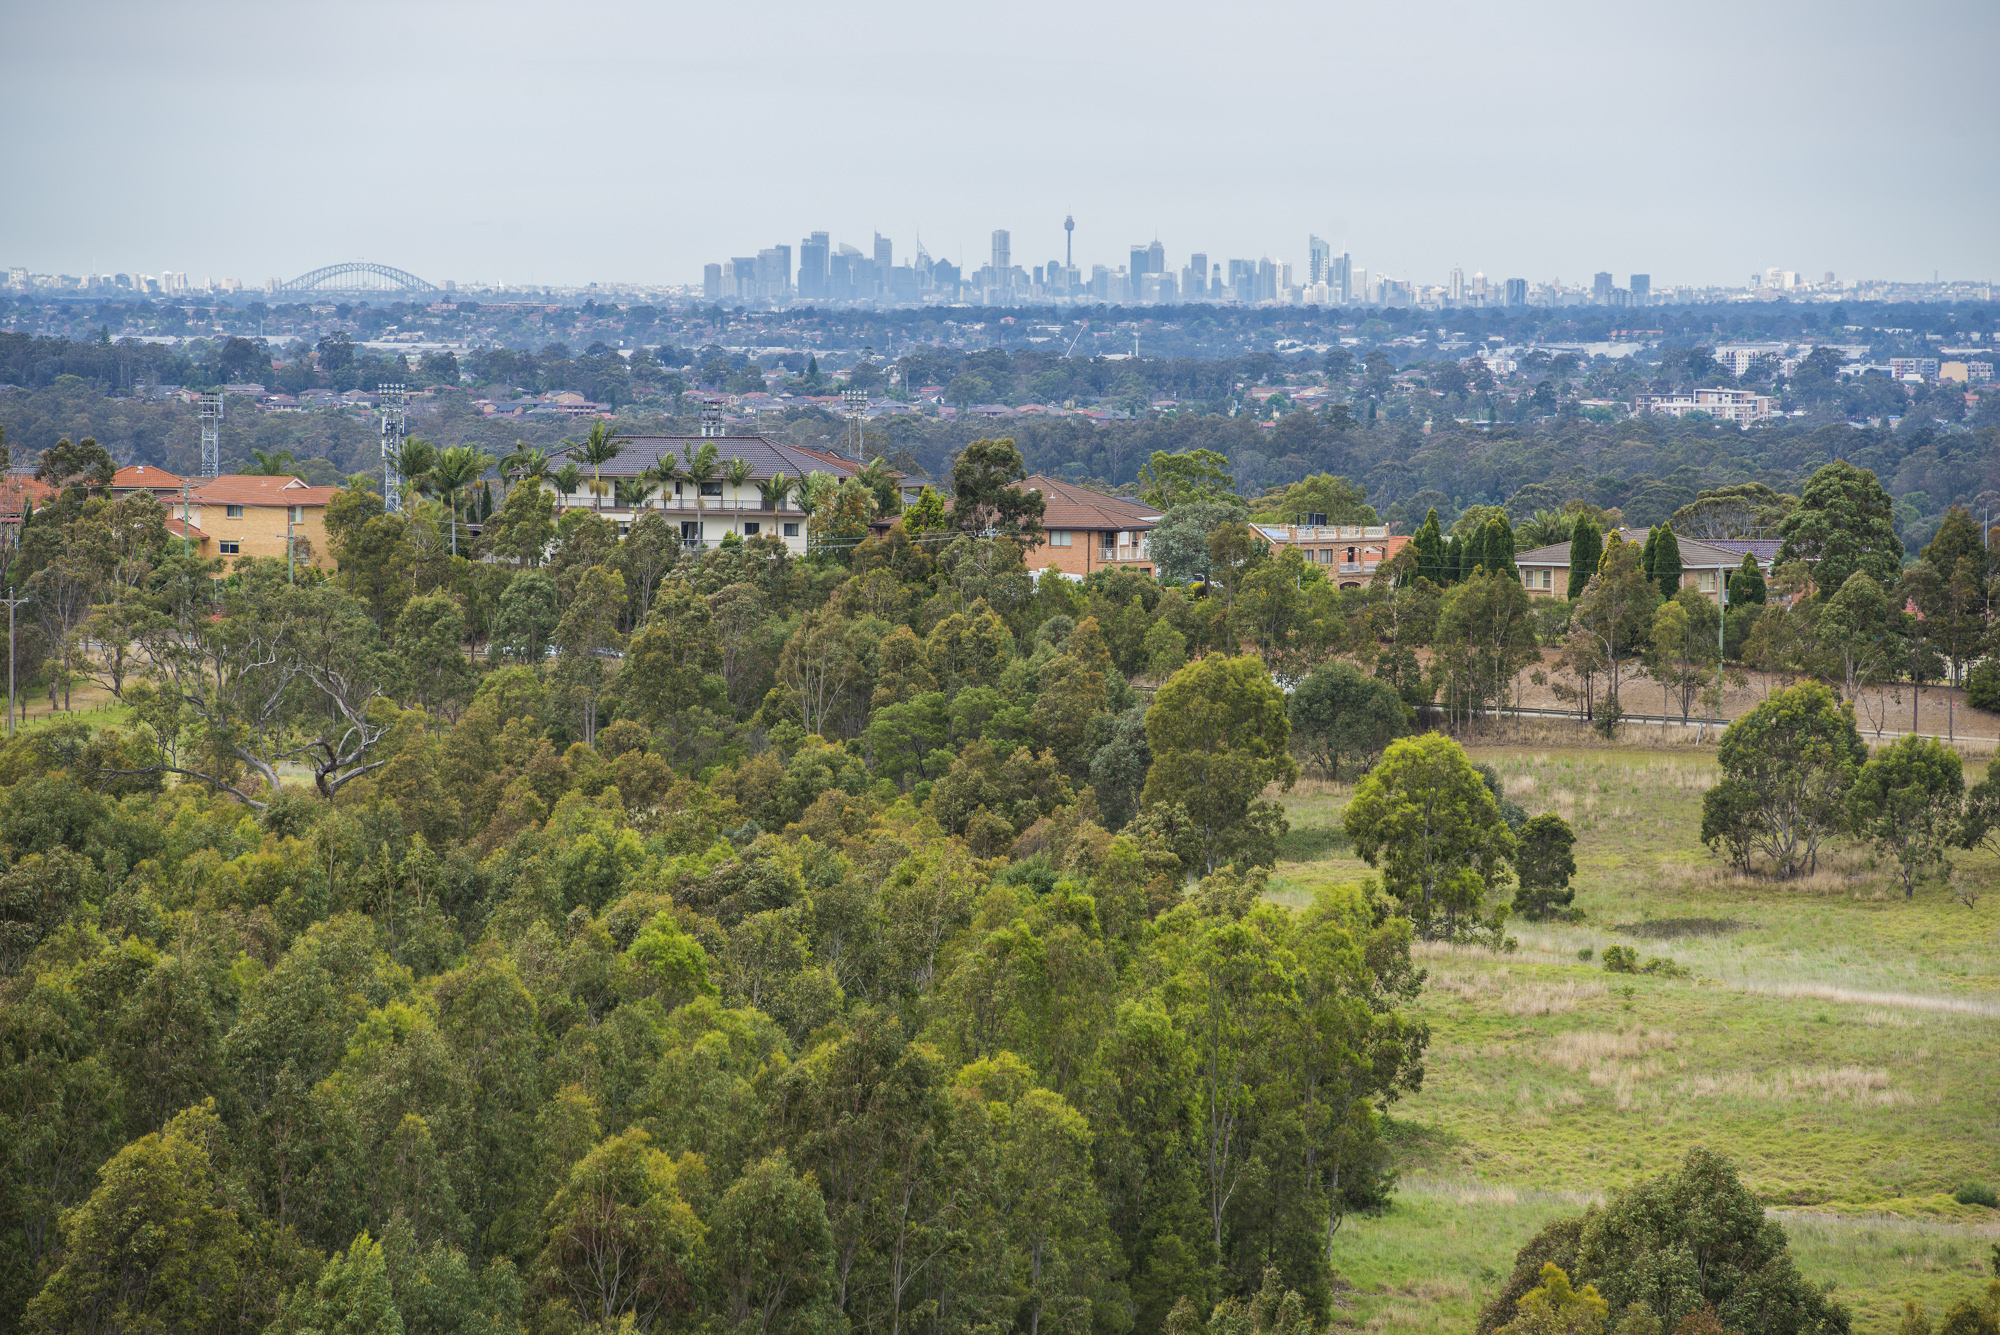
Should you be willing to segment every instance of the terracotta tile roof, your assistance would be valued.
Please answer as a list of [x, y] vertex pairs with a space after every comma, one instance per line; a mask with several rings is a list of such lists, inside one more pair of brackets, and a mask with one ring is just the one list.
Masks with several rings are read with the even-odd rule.
[[111, 483], [113, 490], [154, 489], [179, 488], [184, 479], [162, 468], [140, 464], [124, 466], [116, 471]]
[[1128, 498], [1110, 496], [1042, 475], [1033, 475], [1018, 484], [1023, 490], [1039, 490], [1044, 497], [1046, 508], [1042, 522], [1044, 529], [1149, 530], [1156, 525], [1161, 516], [1158, 509]]
[[203, 530], [196, 526], [184, 524], [178, 516], [168, 518], [165, 522], [165, 526], [168, 532], [178, 536], [185, 534], [198, 542], [205, 542], [209, 536]]
[[[190, 499], [197, 504], [235, 504], [272, 507], [298, 505], [311, 507], [328, 505], [339, 488], [309, 486], [297, 479], [265, 479], [250, 475], [225, 475], [210, 480], [192, 492]], [[262, 482], [276, 482], [288, 484], [283, 486], [255, 485]]]

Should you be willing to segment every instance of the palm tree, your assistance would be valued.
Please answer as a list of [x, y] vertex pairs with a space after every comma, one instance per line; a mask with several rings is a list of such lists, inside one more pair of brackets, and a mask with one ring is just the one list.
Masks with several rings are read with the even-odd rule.
[[548, 451], [528, 446], [525, 441], [517, 441], [514, 450], [499, 461], [498, 467], [504, 480], [511, 485], [522, 480], [543, 478], [547, 475], [550, 465]]
[[705, 509], [702, 499], [702, 488], [704, 484], [715, 480], [722, 470], [719, 458], [719, 450], [712, 440], [704, 440], [696, 450], [691, 442], [684, 443], [683, 450], [685, 465], [679, 472], [695, 485], [697, 510]]
[[420, 495], [429, 495], [435, 487], [433, 472], [440, 455], [436, 447], [415, 437], [408, 437], [397, 451], [395, 460], [396, 470], [400, 476], [406, 493], [413, 491]]
[[641, 480], [660, 490], [664, 499], [670, 493], [670, 489], [679, 476], [679, 470], [670, 456], [662, 455], [640, 473]]
[[723, 478], [734, 489], [736, 496], [740, 500], [741, 491], [751, 481], [754, 471], [754, 465], [739, 456], [731, 458], [723, 468]]
[[271, 476], [282, 476], [288, 474], [295, 459], [292, 452], [283, 450], [272, 452], [252, 449], [251, 453], [257, 461], [257, 466], [251, 471], [258, 475]]
[[458, 497], [495, 464], [492, 457], [472, 446], [451, 446], [440, 454], [432, 470], [438, 492], [442, 494], [451, 516], [452, 529], [451, 552], [456, 557], [456, 528], [458, 520]]
[[614, 502], [618, 507], [636, 510], [644, 505], [653, 488], [653, 484], [643, 477], [628, 479], [615, 479], [613, 485]]
[[771, 478], [757, 485], [766, 509], [774, 512], [783, 509], [791, 492], [799, 486], [798, 482], [781, 470], [774, 473]]
[[568, 499], [581, 484], [581, 471], [575, 462], [569, 462], [549, 475], [551, 480], [564, 498], [565, 508]]
[[595, 503], [601, 508], [602, 485], [601, 467], [617, 458], [623, 452], [624, 442], [607, 429], [603, 420], [593, 421], [591, 429], [576, 454], [577, 460], [592, 467], [591, 488]]

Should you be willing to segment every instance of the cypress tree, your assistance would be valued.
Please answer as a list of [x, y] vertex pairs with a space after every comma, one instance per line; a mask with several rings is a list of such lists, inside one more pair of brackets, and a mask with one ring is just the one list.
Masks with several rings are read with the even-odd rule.
[[1767, 595], [1766, 582], [1753, 553], [1746, 552], [1738, 569], [1731, 575], [1728, 585], [1728, 595], [1731, 606], [1763, 605], [1766, 601]]
[[1654, 564], [1659, 542], [1659, 526], [1653, 526], [1648, 529], [1644, 546], [1642, 550], [1640, 564], [1642, 570], [1650, 580], [1654, 577]]
[[1666, 598], [1673, 598], [1679, 590], [1684, 569], [1677, 537], [1669, 527], [1661, 525], [1658, 530], [1657, 544], [1653, 556], [1651, 573]]
[[1586, 516], [1579, 516], [1573, 529], [1570, 545], [1570, 573], [1566, 598], [1573, 600], [1580, 597], [1591, 576], [1595, 573], [1602, 553], [1602, 535], [1597, 525]]
[[1601, 572], [1607, 569], [1613, 553], [1627, 544], [1621, 533], [1614, 528], [1607, 536], [1602, 552], [1596, 563], [1596, 571]]
[[1441, 569], [1444, 544], [1436, 510], [1432, 508], [1410, 543], [1417, 553], [1417, 575], [1440, 585], [1445, 582]]
[[1520, 575], [1515, 559], [1517, 542], [1510, 521], [1503, 515], [1488, 521], [1487, 549], [1488, 567], [1493, 571], [1505, 570], [1518, 582]]
[[1466, 569], [1466, 546], [1461, 536], [1454, 534], [1451, 538], [1444, 557], [1442, 583], [1447, 584], [1454, 583], [1463, 577]]

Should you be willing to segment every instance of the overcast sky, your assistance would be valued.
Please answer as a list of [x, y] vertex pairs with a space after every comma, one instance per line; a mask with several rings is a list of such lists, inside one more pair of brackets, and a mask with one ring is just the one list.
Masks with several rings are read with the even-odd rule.
[[1130, 244], [1160, 237], [1175, 268], [1191, 253], [1305, 262], [1307, 233], [1323, 235], [1371, 271], [1436, 283], [1455, 265], [1492, 276], [1587, 281], [1591, 271], [1650, 272], [1654, 283], [1740, 283], [1765, 266], [1853, 277], [2000, 277], [2000, 82], [1990, 72], [2000, 18], [1995, 0], [1644, 5], [1460, 3], [1184, 3], [852, 4], [426, 3], [270, 4], [22, 0], [0, 28], [0, 113], [9, 129], [0, 262], [63, 273], [175, 270], [254, 283], [360, 257], [463, 282], [699, 281], [702, 264], [824, 230], [867, 251], [878, 230], [907, 258], [919, 233], [931, 255], [983, 263], [993, 228], [1009, 228], [1018, 265], [1061, 257], [1064, 214], [1075, 215], [1078, 264], [1125, 262]]

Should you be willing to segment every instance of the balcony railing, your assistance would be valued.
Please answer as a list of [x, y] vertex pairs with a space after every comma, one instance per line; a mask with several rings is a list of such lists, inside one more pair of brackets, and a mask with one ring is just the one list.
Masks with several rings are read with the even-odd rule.
[[562, 508], [597, 509], [637, 514], [647, 510], [654, 510], [669, 514], [684, 513], [749, 513], [803, 515], [804, 511], [791, 502], [777, 510], [760, 500], [727, 500], [719, 498], [704, 498], [699, 506], [689, 497], [668, 498], [664, 503], [657, 497], [636, 506], [628, 506], [606, 497], [601, 505], [582, 492], [563, 503]]

